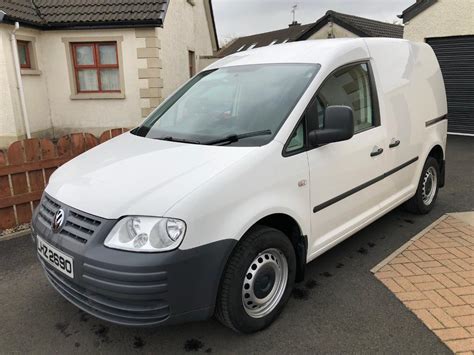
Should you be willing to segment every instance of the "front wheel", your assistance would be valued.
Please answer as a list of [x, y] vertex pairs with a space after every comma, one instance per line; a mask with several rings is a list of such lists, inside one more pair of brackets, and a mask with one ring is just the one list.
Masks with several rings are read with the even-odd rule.
[[418, 214], [425, 214], [431, 211], [434, 206], [438, 194], [439, 186], [439, 165], [436, 159], [432, 157], [428, 157], [423, 168], [422, 172], [416, 193], [411, 199], [406, 202], [405, 207], [410, 212]]
[[250, 333], [264, 329], [275, 320], [288, 300], [294, 284], [296, 268], [296, 258], [293, 246], [288, 238], [278, 230], [263, 226], [256, 226], [251, 229], [236, 247], [227, 264], [221, 283], [217, 301], [216, 318], [223, 324], [236, 331], [244, 333]]

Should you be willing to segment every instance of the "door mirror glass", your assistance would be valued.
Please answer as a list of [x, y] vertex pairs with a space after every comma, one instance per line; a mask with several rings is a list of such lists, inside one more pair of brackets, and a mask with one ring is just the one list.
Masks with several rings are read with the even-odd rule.
[[316, 129], [309, 132], [309, 143], [313, 146], [347, 140], [351, 138], [354, 134], [354, 120], [352, 108], [347, 106], [328, 106], [325, 111], [325, 123], [323, 129]]

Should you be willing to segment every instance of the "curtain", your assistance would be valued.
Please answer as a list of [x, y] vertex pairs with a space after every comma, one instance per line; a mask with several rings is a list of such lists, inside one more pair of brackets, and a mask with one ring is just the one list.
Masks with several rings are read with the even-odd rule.
[[100, 64], [117, 64], [116, 46], [114, 45], [100, 45], [99, 48], [99, 52]]
[[78, 73], [79, 87], [80, 91], [98, 91], [98, 82], [97, 73], [95, 69], [85, 69], [83, 70], [79, 70]]
[[100, 69], [100, 74], [102, 89], [104, 91], [120, 90], [120, 86], [119, 75], [118, 69]]
[[18, 45], [18, 49], [20, 65], [26, 65], [28, 64], [27, 59], [27, 49], [25, 45], [24, 44], [20, 44]]
[[76, 53], [76, 60], [78, 65], [94, 65], [94, 61], [93, 48], [92, 46], [77, 46], [75, 47]]

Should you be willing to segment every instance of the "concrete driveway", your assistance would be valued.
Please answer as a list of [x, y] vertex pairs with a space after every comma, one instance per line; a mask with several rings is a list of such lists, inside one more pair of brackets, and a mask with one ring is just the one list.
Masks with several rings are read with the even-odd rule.
[[61, 297], [47, 282], [40, 268], [30, 238], [26, 237], [0, 242], [0, 352], [19, 352], [50, 353], [89, 352], [118, 353], [139, 351], [169, 353], [192, 352], [219, 353], [340, 353], [344, 352], [373, 353], [449, 353], [448, 349], [407, 309], [401, 304], [391, 292], [370, 273], [371, 268], [444, 213], [474, 210], [474, 138], [450, 136], [448, 142], [447, 173], [447, 185], [440, 193], [436, 208], [427, 216], [413, 216], [400, 209], [395, 210], [320, 257], [308, 266], [307, 280], [297, 287], [290, 302], [277, 322], [267, 330], [250, 336], [237, 335], [213, 320], [199, 323], [153, 329], [138, 329], [115, 326], [86, 315]]

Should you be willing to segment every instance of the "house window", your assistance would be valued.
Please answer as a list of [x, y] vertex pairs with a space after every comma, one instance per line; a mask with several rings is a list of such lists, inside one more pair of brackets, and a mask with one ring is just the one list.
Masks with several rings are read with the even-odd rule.
[[118, 61], [117, 46], [117, 42], [97, 42], [95, 43], [72, 43], [71, 45], [75, 78], [76, 82], [76, 88], [78, 93], [112, 93], [121, 91], [119, 67]]
[[195, 52], [193, 51], [188, 51], [189, 69], [189, 73], [190, 77], [193, 77], [196, 73], [196, 67], [195, 56]]
[[18, 54], [19, 58], [20, 66], [23, 69], [31, 69], [32, 67], [31, 63], [30, 48], [30, 43], [27, 41], [17, 41]]

